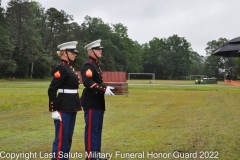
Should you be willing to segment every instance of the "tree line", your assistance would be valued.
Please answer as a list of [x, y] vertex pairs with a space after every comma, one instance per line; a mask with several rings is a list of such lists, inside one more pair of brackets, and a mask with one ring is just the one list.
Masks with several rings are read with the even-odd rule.
[[206, 75], [209, 77], [215, 77], [219, 79], [223, 79], [227, 76], [237, 80], [240, 69], [240, 60], [237, 58], [228, 58], [213, 56], [211, 55], [215, 50], [228, 41], [226, 38], [221, 38], [207, 42], [206, 47], [206, 56], [203, 56], [192, 50], [190, 43], [186, 39], [175, 34], [167, 38], [157, 38], [157, 34], [150, 42], [144, 44], [140, 44], [136, 41], [132, 40], [128, 35], [128, 28], [121, 23], [113, 24], [104, 23], [101, 18], [86, 16], [81, 24], [74, 22], [74, 17], [61, 10], [60, 11], [55, 8], [44, 9], [38, 1], [19, 0], [10, 0], [5, 10], [0, 4], [0, 70], [0, 78], [43, 78], [50, 77], [54, 68], [59, 62], [59, 58], [56, 53], [58, 45], [65, 42], [76, 40], [78, 44], [77, 48], [80, 53], [76, 58], [74, 65], [75, 70], [80, 70], [82, 64], [87, 57], [87, 52], [83, 47], [90, 42], [98, 39], [102, 39], [103, 53], [100, 64], [103, 71], [123, 71], [129, 73], [155, 73], [156, 79], [184, 79], [190, 75]]

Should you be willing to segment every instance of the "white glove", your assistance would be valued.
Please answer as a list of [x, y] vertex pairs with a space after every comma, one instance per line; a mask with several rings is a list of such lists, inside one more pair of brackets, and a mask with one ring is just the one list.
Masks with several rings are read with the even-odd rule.
[[105, 93], [106, 96], [114, 96], [114, 93], [110, 90], [113, 89], [114, 89], [114, 87], [107, 86]]
[[53, 113], [52, 111], [52, 117], [54, 120], [58, 120], [62, 121], [61, 116], [58, 111], [54, 111]]

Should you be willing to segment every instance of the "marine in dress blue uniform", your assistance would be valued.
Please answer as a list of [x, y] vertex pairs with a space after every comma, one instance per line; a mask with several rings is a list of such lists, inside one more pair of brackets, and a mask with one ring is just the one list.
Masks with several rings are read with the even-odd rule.
[[52, 112], [52, 118], [54, 119], [55, 131], [55, 138], [53, 142], [52, 150], [53, 160], [63, 160], [71, 158], [68, 157], [70, 150], [72, 142], [72, 138], [74, 130], [76, 117], [77, 112], [81, 110], [80, 101], [78, 91], [80, 80], [77, 74], [72, 66], [72, 62], [75, 58], [78, 52], [76, 49], [77, 41], [73, 41], [62, 44], [58, 46], [59, 51], [57, 52], [61, 59], [60, 63], [56, 66], [53, 77], [48, 90], [49, 102], [49, 111]]
[[84, 110], [85, 128], [85, 133], [84, 137], [85, 141], [85, 148], [87, 155], [86, 159], [89, 160], [102, 159], [98, 156], [101, 151], [101, 143], [103, 123], [105, 107], [105, 101], [104, 96], [106, 95], [111, 96], [115, 94], [110, 90], [115, 88], [103, 85], [102, 82], [103, 82], [102, 71], [99, 64], [99, 60], [102, 55], [102, 48], [103, 48], [100, 44], [101, 40], [97, 40], [85, 46], [88, 52], [89, 57], [82, 66], [81, 71], [82, 80], [84, 87], [81, 98], [81, 104]]

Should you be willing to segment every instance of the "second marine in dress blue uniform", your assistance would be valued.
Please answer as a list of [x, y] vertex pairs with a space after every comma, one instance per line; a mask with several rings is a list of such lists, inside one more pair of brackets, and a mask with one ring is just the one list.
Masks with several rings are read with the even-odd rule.
[[106, 85], [102, 85], [103, 79], [102, 74], [102, 70], [101, 70], [99, 65], [99, 61], [90, 56], [89, 57], [86, 61], [82, 67], [81, 72], [83, 74], [81, 74], [83, 82], [83, 84], [85, 87], [83, 91], [82, 97], [82, 105], [85, 109], [89, 108], [94, 109], [98, 109], [104, 111], [105, 111], [105, 103], [104, 94], [106, 89]]
[[100, 44], [101, 40], [97, 40], [85, 46], [88, 51], [89, 58], [85, 62], [82, 67], [81, 70], [82, 81], [85, 88], [83, 90], [81, 98], [81, 105], [84, 109], [84, 117], [86, 126], [85, 127], [85, 149], [88, 154], [86, 158], [88, 160], [102, 159], [98, 156], [101, 151], [101, 142], [103, 122], [105, 107], [105, 102], [104, 95], [114, 95], [111, 90], [113, 88], [102, 84], [103, 80], [102, 73], [99, 63], [99, 58], [101, 58], [102, 52], [102, 48]]

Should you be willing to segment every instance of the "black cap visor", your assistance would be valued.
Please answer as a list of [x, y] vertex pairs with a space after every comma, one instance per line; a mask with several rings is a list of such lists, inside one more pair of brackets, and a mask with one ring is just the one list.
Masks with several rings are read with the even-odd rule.
[[74, 49], [66, 49], [66, 50], [77, 54], [78, 52], [79, 54], [78, 50]]
[[101, 46], [98, 46], [91, 48], [97, 50], [99, 49], [103, 49], [103, 47]]

